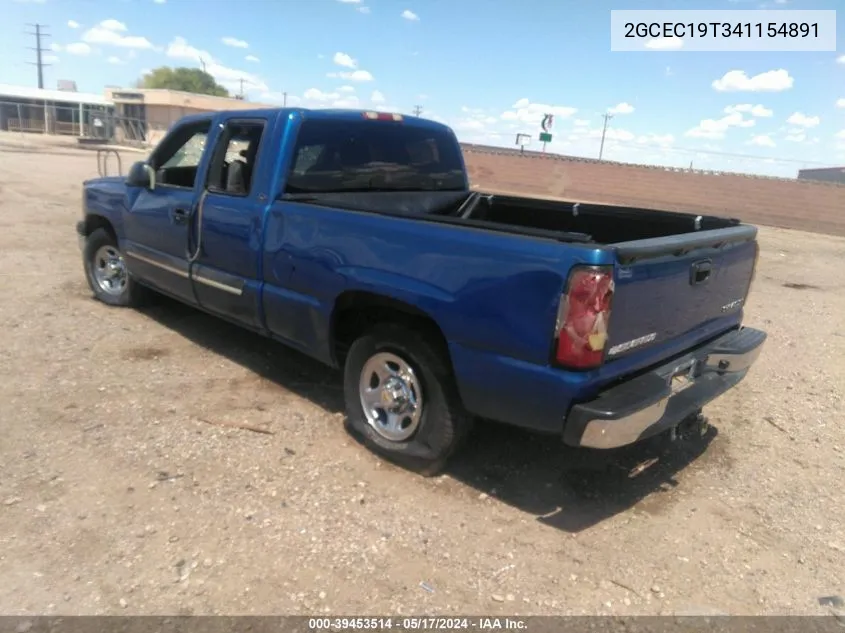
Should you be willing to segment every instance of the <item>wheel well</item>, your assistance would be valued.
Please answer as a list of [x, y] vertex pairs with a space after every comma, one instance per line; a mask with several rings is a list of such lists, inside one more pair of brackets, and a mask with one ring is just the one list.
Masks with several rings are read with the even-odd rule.
[[336, 303], [332, 318], [331, 330], [332, 334], [332, 349], [335, 362], [342, 368], [349, 349], [353, 342], [374, 326], [381, 323], [394, 323], [407, 326], [428, 334], [437, 345], [445, 360], [451, 365], [447, 341], [440, 327], [428, 314], [416, 307], [399, 300], [367, 292], [354, 291], [341, 294]]
[[113, 226], [105, 217], [97, 215], [88, 215], [85, 220], [85, 233], [87, 237], [96, 230], [101, 228], [107, 231], [117, 243], [117, 236]]

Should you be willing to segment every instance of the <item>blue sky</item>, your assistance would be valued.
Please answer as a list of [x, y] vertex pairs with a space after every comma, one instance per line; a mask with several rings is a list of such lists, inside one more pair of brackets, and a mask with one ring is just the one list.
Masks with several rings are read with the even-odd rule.
[[[537, 134], [543, 113], [555, 113], [554, 138], [547, 151], [597, 157], [604, 112], [612, 112], [604, 153], [607, 159], [792, 176], [802, 166], [845, 164], [845, 44], [837, 52], [777, 53], [686, 52], [682, 50], [609, 51], [610, 9], [836, 9], [841, 0], [753, 0], [670, 1], [540, 0], [240, 0], [0, 0], [4, 20], [0, 21], [1, 83], [36, 86], [32, 37], [25, 34], [27, 22], [48, 24], [51, 67], [46, 69], [45, 87], [55, 88], [57, 79], [75, 79], [80, 91], [100, 93], [106, 85], [128, 86], [146, 70], [162, 65], [200, 66], [200, 58], [221, 83], [237, 93], [242, 77], [248, 100], [277, 104], [288, 94], [288, 104], [374, 108], [410, 113], [417, 104], [426, 116], [449, 123], [464, 141], [513, 146], [517, 132]], [[845, 34], [845, 9], [837, 17], [838, 31]]]

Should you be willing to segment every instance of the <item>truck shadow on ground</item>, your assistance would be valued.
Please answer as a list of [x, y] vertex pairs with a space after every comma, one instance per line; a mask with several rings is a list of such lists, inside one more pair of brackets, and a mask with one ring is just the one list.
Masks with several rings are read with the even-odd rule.
[[457, 479], [495, 498], [534, 516], [542, 523], [570, 533], [578, 533], [634, 507], [648, 497], [647, 513], [657, 513], [675, 497], [671, 491], [680, 485], [677, 476], [705, 453], [718, 434], [716, 427], [708, 427], [704, 435], [690, 434], [670, 441], [666, 433], [631, 446], [607, 451], [568, 448], [556, 437], [541, 436], [519, 429], [485, 421], [475, 428], [461, 457], [450, 466], [450, 474]]
[[[583, 531], [650, 498], [649, 512], [659, 511], [662, 496], [678, 486], [677, 475], [703, 455], [719, 431], [710, 426], [704, 436], [682, 437], [670, 443], [664, 435], [622, 449], [602, 451], [566, 448], [557, 437], [541, 436], [503, 425], [482, 421], [476, 425], [465, 447], [449, 466], [447, 474], [462, 483], [536, 517], [541, 523], [572, 533]], [[236, 363], [284, 389], [309, 400], [331, 413], [343, 412], [341, 374], [294, 350], [172, 300], [162, 297], [141, 313], [196, 344]]]

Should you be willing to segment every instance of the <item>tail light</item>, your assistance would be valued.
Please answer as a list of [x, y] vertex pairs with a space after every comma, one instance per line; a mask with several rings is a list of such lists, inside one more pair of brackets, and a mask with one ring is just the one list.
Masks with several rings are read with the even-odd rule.
[[587, 369], [597, 367], [602, 363], [608, 336], [608, 329], [614, 285], [612, 267], [578, 266], [573, 268], [570, 274], [566, 292], [561, 299], [556, 326], [555, 359], [558, 364], [575, 369]]
[[395, 121], [399, 122], [403, 120], [403, 116], [399, 114], [390, 113], [382, 112], [377, 112], [369, 111], [363, 113], [363, 117], [367, 119], [373, 120], [390, 121]]

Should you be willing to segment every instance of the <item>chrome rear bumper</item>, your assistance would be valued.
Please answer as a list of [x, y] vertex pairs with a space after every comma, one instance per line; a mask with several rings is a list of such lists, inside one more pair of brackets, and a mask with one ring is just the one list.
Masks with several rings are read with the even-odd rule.
[[759, 330], [743, 327], [727, 333], [680, 358], [605, 391], [592, 401], [573, 406], [565, 421], [564, 442], [568, 445], [604, 449], [621, 447], [667, 430], [740, 382], [761, 353], [767, 334]]

